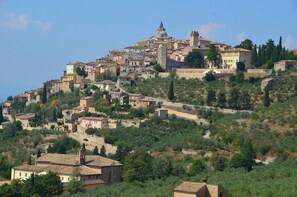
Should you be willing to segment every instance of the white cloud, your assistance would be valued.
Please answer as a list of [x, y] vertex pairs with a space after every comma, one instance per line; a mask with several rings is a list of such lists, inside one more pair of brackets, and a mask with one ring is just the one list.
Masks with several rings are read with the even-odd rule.
[[23, 14], [24, 15], [17, 15], [19, 16], [14, 15], [10, 15], [9, 14], [8, 19], [6, 23], [7, 26], [13, 29], [25, 29], [28, 25], [29, 21], [28, 20], [28, 16]]
[[293, 37], [289, 35], [288, 37], [287, 35], [285, 42], [284, 41], [284, 45], [287, 49], [291, 48], [294, 42], [294, 41]]
[[50, 30], [51, 26], [51, 24], [47, 22], [42, 22], [38, 20], [34, 20], [36, 21], [33, 21], [33, 24], [43, 32], [46, 32]]
[[245, 41], [245, 34], [243, 33], [239, 33], [241, 34], [236, 35], [236, 39], [239, 43], [243, 41], [244, 39]]
[[12, 15], [7, 15], [7, 18], [5, 23], [8, 28], [19, 30], [23, 30], [27, 28], [34, 27], [38, 29], [42, 32], [46, 32], [50, 30], [51, 28], [51, 24], [48, 22], [43, 22], [39, 20], [34, 19], [30, 19], [27, 15], [23, 14], [19, 15], [10, 14]]
[[201, 36], [209, 39], [216, 39], [217, 33], [225, 28], [225, 24], [207, 23], [209, 24], [204, 24], [199, 26], [198, 31]]

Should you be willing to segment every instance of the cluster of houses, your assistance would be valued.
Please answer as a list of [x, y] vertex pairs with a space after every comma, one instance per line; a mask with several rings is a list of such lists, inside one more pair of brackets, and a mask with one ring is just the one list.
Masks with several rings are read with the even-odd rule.
[[[60, 92], [71, 92], [75, 89], [83, 90], [87, 85], [93, 85], [105, 92], [103, 97], [108, 104], [112, 104], [115, 101], [119, 101], [121, 105], [128, 104], [135, 108], [154, 108], [159, 104], [155, 101], [140, 94], [132, 94], [125, 91], [123, 87], [137, 82], [140, 79], [145, 79], [154, 78], [156, 75], [153, 65], [157, 63], [166, 71], [163, 73], [159, 73], [161, 77], [165, 77], [169, 75], [169, 71], [175, 70], [177, 77], [192, 78], [202, 78], [210, 71], [214, 73], [216, 77], [222, 77], [227, 75], [236, 74], [236, 62], [243, 62], [248, 70], [247, 73], [267, 73], [271, 72], [263, 69], [252, 69], [251, 59], [252, 51], [239, 48], [231, 48], [231, 46], [221, 43], [208, 40], [200, 36], [197, 31], [191, 31], [189, 40], [178, 40], [172, 37], [169, 37], [162, 21], [155, 35], [146, 40], [138, 42], [132, 46], [127, 47], [122, 50], [111, 50], [107, 56], [88, 63], [76, 62], [67, 64], [63, 75], [60, 79], [45, 81], [44, 86], [48, 96]], [[74, 167], [79, 167], [84, 177], [84, 184], [90, 187], [112, 183], [121, 181], [122, 173], [122, 166], [119, 162], [98, 156], [86, 156], [84, 150], [80, 150], [79, 155], [46, 154], [37, 159], [34, 165], [24, 165], [12, 168], [11, 179], [28, 179], [32, 173], [43, 174], [52, 171], [58, 173], [63, 183], [69, 182], [71, 173]], [[88, 128], [96, 128], [101, 129], [110, 127], [111, 120], [103, 113], [97, 112], [94, 107], [95, 101], [93, 97], [89, 96], [80, 99], [79, 106], [62, 111], [63, 117], [55, 122], [49, 122], [45, 127], [61, 130], [67, 130], [73, 132], [80, 131], [84, 131]], [[174, 196], [227, 196], [227, 192], [221, 187], [197, 183], [184, 182], [174, 190]], [[17, 96], [18, 100], [25, 102], [27, 106], [33, 103], [40, 102], [43, 89], [29, 91]], [[185, 62], [185, 57], [194, 50], [199, 51], [203, 58], [202, 68], [187, 68]], [[35, 118], [35, 113], [24, 113], [15, 115], [15, 120], [20, 121], [24, 129], [33, 129], [29, 123]], [[219, 55], [219, 66], [215, 67], [212, 63], [207, 61], [206, 55], [211, 45], [215, 45]], [[297, 68], [297, 61], [283, 60], [274, 64], [274, 69], [283, 71], [293, 67]], [[2, 103], [3, 109], [3, 114], [8, 116], [11, 112], [13, 100]], [[105, 80], [98, 81], [98, 77], [106, 74], [113, 76], [117, 76], [117, 81]], [[167, 110], [163, 109], [155, 110], [162, 119], [166, 119], [169, 116]], [[263, 87], [269, 87], [272, 83], [271, 78], [263, 82]], [[96, 114], [96, 117], [85, 117], [80, 115], [88, 112]], [[6, 122], [1, 125], [2, 129], [6, 127], [8, 123]]]

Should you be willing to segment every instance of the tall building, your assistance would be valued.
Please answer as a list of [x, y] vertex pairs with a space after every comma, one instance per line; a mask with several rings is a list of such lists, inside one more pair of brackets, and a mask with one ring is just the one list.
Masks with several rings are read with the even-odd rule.
[[162, 45], [159, 45], [158, 51], [157, 62], [164, 70], [167, 70], [167, 47]]
[[231, 48], [233, 49], [228, 49], [221, 51], [222, 66], [221, 67], [225, 69], [237, 69], [237, 62], [242, 62], [245, 64], [245, 68], [252, 68], [251, 60], [252, 52], [252, 51], [241, 48]]
[[197, 48], [199, 40], [199, 35], [198, 31], [192, 31], [190, 34], [190, 46], [196, 46]]
[[157, 36], [160, 37], [167, 37], [168, 36], [165, 28], [164, 27], [162, 21], [158, 29], [157, 30]]

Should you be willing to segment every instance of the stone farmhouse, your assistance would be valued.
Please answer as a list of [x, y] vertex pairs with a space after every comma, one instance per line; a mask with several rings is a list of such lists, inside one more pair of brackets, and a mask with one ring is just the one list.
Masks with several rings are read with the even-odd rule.
[[32, 173], [39, 175], [48, 173], [50, 171], [57, 173], [60, 177], [62, 183], [67, 184], [71, 180], [71, 176], [73, 171], [75, 167], [79, 168], [82, 176], [80, 178], [85, 186], [94, 187], [101, 185], [106, 185], [122, 181], [122, 175], [123, 165], [117, 161], [113, 160], [103, 157], [95, 155], [85, 155], [85, 150], [81, 149], [78, 154], [64, 154], [48, 153], [37, 158], [35, 165], [23, 165], [12, 168], [11, 173], [11, 180], [18, 179], [24, 180], [29, 179]]

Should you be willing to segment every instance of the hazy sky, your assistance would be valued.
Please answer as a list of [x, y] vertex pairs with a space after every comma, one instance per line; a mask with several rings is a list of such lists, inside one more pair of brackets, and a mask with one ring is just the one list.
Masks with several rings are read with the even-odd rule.
[[60, 77], [68, 62], [76, 61], [89, 62], [107, 54], [110, 49], [121, 49], [140, 40], [148, 38], [156, 33], [156, 29], [162, 20], [169, 35], [181, 39], [187, 38], [190, 31], [198, 30], [201, 35], [209, 39], [235, 45], [245, 38], [249, 38], [258, 44], [263, 44], [270, 38], [278, 42], [279, 36], [283, 37], [284, 45], [290, 48], [297, 48], [297, 1], [293, 0], [224, 0], [210, 0], [206, 1], [190, 0], [150, 0], [146, 1], [134, 0], [52, 0], [45, 1], [33, 0], [0, 0], [0, 66], [1, 70], [0, 85], [0, 100], [10, 95], [14, 95], [23, 91], [40, 87], [42, 82], [54, 78]]

